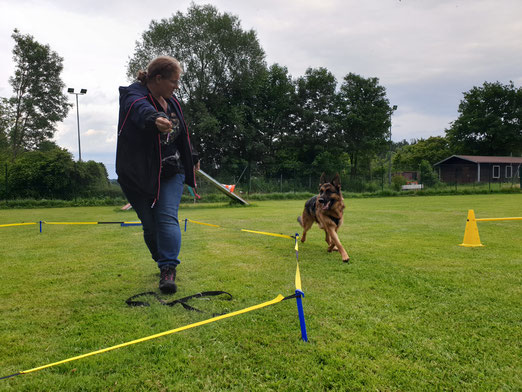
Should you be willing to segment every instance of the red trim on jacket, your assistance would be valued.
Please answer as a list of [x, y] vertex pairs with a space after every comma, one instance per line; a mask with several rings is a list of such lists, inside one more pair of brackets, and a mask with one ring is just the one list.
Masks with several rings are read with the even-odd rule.
[[118, 133], [118, 135], [120, 135], [125, 125], [125, 123], [131, 110], [133, 106], [136, 102], [147, 98], [147, 96], [144, 96], [144, 97], [136, 99], [130, 106], [128, 110], [124, 120], [122, 124], [121, 128]]

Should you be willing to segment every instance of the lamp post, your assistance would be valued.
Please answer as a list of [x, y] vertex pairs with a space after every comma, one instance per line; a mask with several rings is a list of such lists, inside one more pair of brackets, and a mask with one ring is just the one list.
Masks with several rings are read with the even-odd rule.
[[79, 95], [83, 95], [87, 93], [87, 89], [81, 89], [79, 93], [75, 93], [74, 88], [68, 88], [68, 93], [76, 95], [77, 118], [78, 136], [79, 157], [79, 161], [81, 161], [81, 154], [80, 135], [79, 115], [78, 96]]
[[388, 177], [389, 185], [391, 185], [391, 180], [392, 176], [391, 173], [391, 169], [392, 163], [391, 165], [392, 149], [392, 141], [391, 137], [392, 133], [391, 132], [392, 124], [391, 117], [393, 113], [393, 112], [397, 110], [397, 105], [395, 105], [392, 107], [392, 111], [390, 113], [390, 119], [389, 138], [389, 143], [390, 147], [388, 161]]

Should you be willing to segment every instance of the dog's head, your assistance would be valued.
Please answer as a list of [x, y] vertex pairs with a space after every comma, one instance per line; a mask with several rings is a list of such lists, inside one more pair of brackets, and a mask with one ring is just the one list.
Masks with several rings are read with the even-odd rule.
[[331, 209], [336, 202], [342, 200], [340, 178], [338, 172], [330, 182], [327, 182], [325, 173], [323, 173], [320, 179], [319, 190], [319, 194], [317, 200], [318, 204], [321, 209], [326, 210]]

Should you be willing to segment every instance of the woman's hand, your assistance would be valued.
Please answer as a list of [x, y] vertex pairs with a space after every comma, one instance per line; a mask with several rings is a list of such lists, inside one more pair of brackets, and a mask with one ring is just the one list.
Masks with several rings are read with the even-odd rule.
[[172, 125], [171, 121], [164, 117], [157, 117], [155, 121], [155, 124], [158, 130], [163, 133], [167, 133], [171, 131], [172, 129]]

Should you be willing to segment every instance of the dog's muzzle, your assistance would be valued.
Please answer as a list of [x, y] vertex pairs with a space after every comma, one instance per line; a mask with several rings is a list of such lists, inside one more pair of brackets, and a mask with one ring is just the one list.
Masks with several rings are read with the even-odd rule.
[[325, 210], [329, 208], [331, 203], [331, 200], [328, 200], [328, 201], [323, 198], [318, 198], [318, 203], [322, 205], [322, 209]]

